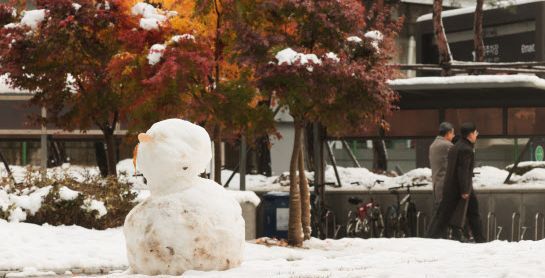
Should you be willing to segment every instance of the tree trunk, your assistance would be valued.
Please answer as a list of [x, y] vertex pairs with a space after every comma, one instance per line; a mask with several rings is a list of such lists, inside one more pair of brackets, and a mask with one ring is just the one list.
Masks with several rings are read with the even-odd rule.
[[301, 246], [303, 241], [302, 218], [300, 188], [298, 183], [297, 174], [298, 162], [301, 149], [302, 130], [303, 128], [301, 121], [295, 119], [294, 123], [295, 135], [292, 154], [290, 164], [290, 197], [288, 234], [288, 244], [292, 246]]
[[256, 148], [258, 157], [257, 167], [258, 171], [259, 174], [263, 175], [268, 176], [268, 177], [272, 175], [271, 161], [270, 148], [270, 142], [269, 137], [270, 136], [266, 135], [261, 137], [257, 140]]
[[387, 171], [387, 163], [388, 159], [387, 156], [387, 152], [384, 140], [377, 139], [372, 141], [373, 145], [373, 169], [376, 171], [383, 172]]
[[95, 149], [95, 154], [96, 162], [102, 177], [107, 177], [108, 175], [108, 165], [106, 152], [103, 141], [97, 141], [94, 143]]
[[[220, 0], [214, 0], [214, 4], [216, 15], [216, 30], [214, 46], [215, 47], [214, 56], [215, 65], [214, 66], [214, 80], [213, 89], [216, 93], [219, 87], [220, 79], [220, 63], [222, 59], [222, 45], [221, 34], [222, 14], [220, 10]], [[221, 185], [221, 178], [222, 156], [222, 150], [221, 146], [222, 140], [222, 132], [221, 127], [218, 123], [215, 127], [214, 142], [214, 181]]]
[[[304, 151], [304, 147], [303, 140], [301, 140], [301, 145], [299, 153], [298, 163], [299, 179], [299, 188], [301, 197], [302, 223], [304, 238], [306, 240], [310, 239], [312, 230], [311, 225], [311, 214], [310, 197], [310, 193], [307, 179], [305, 174]], [[300, 135], [304, 138], [304, 134]]]
[[443, 24], [442, 19], [442, 0], [434, 0], [433, 5], [433, 13], [432, 17], [433, 19], [433, 23], [434, 33], [437, 44], [439, 56], [439, 63], [443, 68], [442, 75], [445, 76], [451, 75], [452, 73], [449, 66], [450, 66], [452, 59], [452, 55], [448, 43]]
[[112, 128], [107, 130], [103, 131], [104, 135], [106, 149], [106, 153], [108, 170], [108, 175], [111, 176], [117, 176], [116, 166], [117, 162], [116, 154], [117, 152], [116, 150], [117, 146], [115, 140], [114, 132]]
[[483, 28], [483, 8], [484, 0], [477, 0], [476, 10], [474, 16], [474, 48], [475, 54], [474, 58], [476, 62], [484, 62], [485, 55], [484, 51]]
[[214, 137], [214, 141], [213, 139], [214, 145], [214, 181], [219, 184], [221, 185], [222, 179], [221, 180], [222, 164], [222, 144], [221, 127], [218, 125], [215, 126]]

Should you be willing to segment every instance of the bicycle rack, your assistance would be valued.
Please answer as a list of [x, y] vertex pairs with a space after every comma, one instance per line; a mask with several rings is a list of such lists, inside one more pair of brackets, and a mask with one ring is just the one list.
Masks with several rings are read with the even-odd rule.
[[422, 221], [424, 230], [426, 229], [428, 220], [427, 214], [421, 211], [418, 211], [416, 215], [416, 237], [418, 237], [422, 236], [421, 233], [420, 229], [421, 225], [420, 224], [422, 219]]
[[[540, 240], [544, 238], [545, 236], [545, 215], [539, 212], [535, 214], [535, 227], [534, 240]], [[537, 236], [541, 233], [541, 237]], [[541, 219], [541, 226], [539, 224], [540, 222]], [[541, 227], [541, 231], [540, 232], [540, 227]]]
[[521, 222], [520, 219], [520, 213], [516, 212], [515, 211], [512, 215], [511, 232], [511, 242], [515, 241], [515, 222], [517, 222], [518, 234], [517, 241], [521, 240], [520, 239]]
[[528, 229], [528, 227], [526, 226], [522, 226], [520, 232], [520, 239], [519, 239], [520, 241], [524, 240], [524, 238], [525, 234]]
[[491, 236], [490, 232], [491, 228], [491, 223], [493, 223], [492, 229], [494, 234], [492, 238], [494, 240], [498, 239], [499, 235], [497, 232], [497, 221], [496, 216], [494, 212], [489, 212], [487, 218], [486, 237], [486, 241], [489, 242], [491, 241]]
[[326, 238], [331, 238], [330, 235], [330, 219], [331, 219], [333, 230], [333, 236], [335, 236], [336, 232], [335, 233], [336, 225], [336, 219], [335, 215], [332, 211], [328, 210], [325, 216], [325, 234]]

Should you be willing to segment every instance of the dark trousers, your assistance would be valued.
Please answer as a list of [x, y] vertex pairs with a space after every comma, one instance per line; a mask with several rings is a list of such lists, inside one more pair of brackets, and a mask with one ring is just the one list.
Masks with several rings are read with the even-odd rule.
[[[428, 237], [433, 238], [439, 238], [445, 235], [449, 224], [455, 212], [457, 205], [461, 198], [443, 198], [433, 217], [428, 230]], [[473, 191], [470, 196], [466, 215], [474, 238], [476, 242], [484, 242], [485, 238], [483, 235], [482, 225], [479, 212], [478, 201]]]

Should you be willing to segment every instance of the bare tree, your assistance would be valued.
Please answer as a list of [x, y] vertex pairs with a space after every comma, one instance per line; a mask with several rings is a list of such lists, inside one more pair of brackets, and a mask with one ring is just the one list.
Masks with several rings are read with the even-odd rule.
[[474, 53], [475, 51], [474, 60], [476, 62], [484, 62], [485, 50], [484, 52], [483, 29], [483, 10], [484, 0], [476, 0], [476, 7], [474, 15]]
[[443, 24], [442, 17], [442, 0], [434, 0], [433, 5], [433, 12], [432, 16], [434, 32], [435, 37], [437, 44], [439, 56], [439, 63], [443, 68], [442, 75], [445, 76], [451, 75], [450, 65], [453, 59], [448, 43]]

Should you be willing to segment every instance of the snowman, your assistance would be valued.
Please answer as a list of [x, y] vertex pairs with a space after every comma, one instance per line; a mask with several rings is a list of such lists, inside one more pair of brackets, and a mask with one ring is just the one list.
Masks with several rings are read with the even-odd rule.
[[156, 123], [146, 132], [138, 135], [139, 143], [136, 164], [145, 177], [151, 193], [149, 198], [132, 209], [126, 218], [124, 228], [130, 272], [149, 275], [180, 275], [189, 270], [225, 270], [240, 265], [242, 259], [245, 233], [244, 229], [245, 225], [239, 203], [229, 196], [223, 187], [211, 180], [200, 178], [199, 174], [204, 171], [212, 156], [209, 134], [201, 127], [180, 119], [170, 119]]

